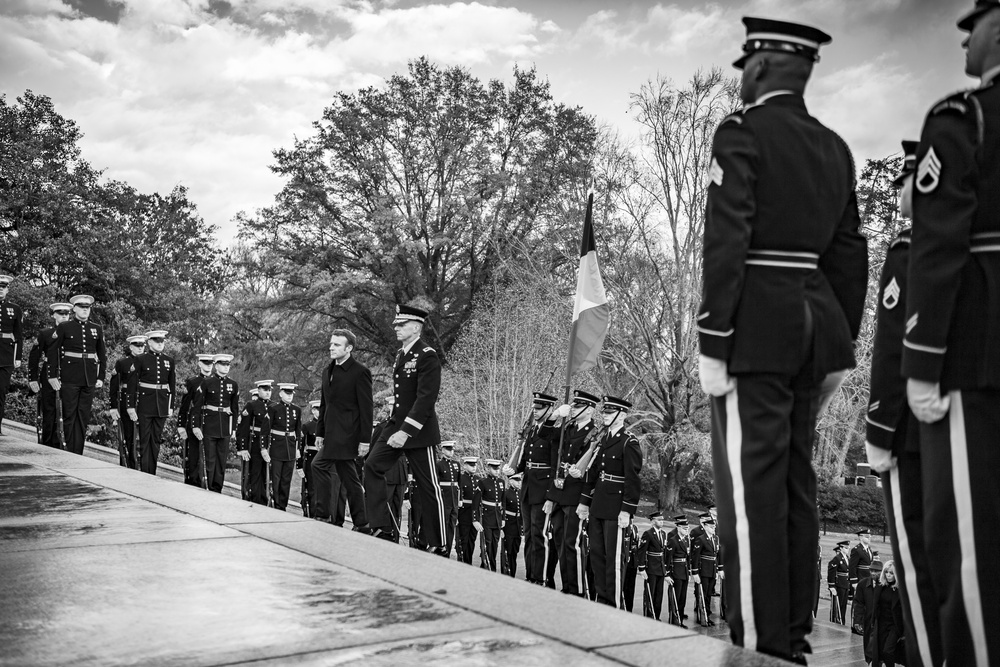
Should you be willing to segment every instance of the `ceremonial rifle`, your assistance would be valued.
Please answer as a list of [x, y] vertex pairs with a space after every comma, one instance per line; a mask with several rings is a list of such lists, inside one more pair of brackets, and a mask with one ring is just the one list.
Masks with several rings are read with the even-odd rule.
[[55, 432], [54, 436], [57, 444], [60, 449], [65, 449], [65, 442], [64, 421], [63, 408], [61, 400], [61, 391], [56, 389], [55, 394], [56, 416]]
[[138, 470], [142, 470], [142, 464], [141, 466], [142, 456], [140, 438], [139, 422], [137, 420], [133, 422], [133, 444]]
[[121, 415], [118, 420], [114, 420], [115, 429], [114, 430], [117, 442], [120, 461], [120, 466], [124, 467], [128, 467], [128, 459], [124, 440], [124, 436], [121, 421]]
[[36, 411], [36, 427], [37, 443], [42, 444], [43, 437], [42, 436], [43, 423], [41, 390], [37, 394]]
[[677, 625], [681, 625], [681, 611], [679, 610], [675, 592], [674, 585], [670, 585], [668, 588], [670, 611], [669, 609], [669, 623]]

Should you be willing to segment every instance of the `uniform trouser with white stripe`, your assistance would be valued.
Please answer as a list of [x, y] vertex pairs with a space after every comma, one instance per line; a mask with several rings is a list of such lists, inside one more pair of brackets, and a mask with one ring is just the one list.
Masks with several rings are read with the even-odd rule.
[[202, 453], [200, 441], [193, 434], [190, 428], [187, 428], [185, 468], [185, 484], [202, 487], [201, 462]]
[[512, 577], [516, 577], [517, 567], [517, 558], [521, 543], [521, 536], [519, 528], [515, 519], [507, 519], [513, 522], [514, 526], [505, 525], [503, 532], [503, 540], [502, 549], [505, 551], [502, 559], [502, 573]]
[[158, 459], [166, 417], [152, 415], [138, 414], [138, 420], [140, 463], [142, 472], [155, 475], [157, 467]]
[[818, 399], [817, 384], [804, 373], [797, 377], [769, 374], [743, 374], [736, 376], [736, 387], [730, 394], [712, 399], [712, 435], [715, 484], [723, 561], [727, 582], [728, 622], [734, 644], [781, 657], [810, 650], [806, 637], [812, 628], [818, 525], [815, 472], [812, 467], [812, 449]]
[[267, 482], [266, 478], [267, 470], [267, 465], [260, 452], [259, 442], [256, 446], [252, 446], [250, 450], [250, 460], [244, 464], [247, 466], [247, 486], [248, 500], [257, 504], [264, 505], [268, 505], [267, 490]]
[[[922, 469], [919, 448], [919, 427], [913, 416], [899, 424], [894, 435], [894, 451], [898, 452], [896, 468], [881, 474], [887, 521], [890, 533], [895, 570], [901, 596], [906, 638], [907, 664], [911, 667], [929, 667], [941, 665], [940, 623], [925, 546]], [[915, 443], [907, 448], [905, 443], [911, 438]]]
[[643, 616], [660, 620], [661, 616], [665, 577], [662, 575], [647, 573], [647, 577], [643, 582]]
[[[445, 500], [445, 508], [444, 512], [445, 520], [445, 539], [443, 555], [450, 558], [451, 551], [455, 541], [458, 518], [458, 510], [456, 505], [450, 504], [448, 500]], [[445, 493], [451, 493], [450, 489], [442, 492]]]
[[604, 520], [591, 517], [588, 523], [588, 532], [590, 543], [590, 557], [594, 574], [594, 584], [596, 601], [622, 609], [623, 601], [622, 576], [624, 567], [624, 553], [622, 548], [624, 535], [623, 529], [619, 528], [617, 519]]
[[45, 378], [42, 378], [40, 382], [40, 391], [38, 397], [38, 408], [41, 414], [41, 444], [52, 447], [59, 448], [60, 446], [56, 440], [55, 432], [56, 424], [56, 394]]
[[575, 595], [582, 595], [584, 571], [580, 546], [582, 530], [582, 523], [576, 513], [577, 505], [556, 505], [551, 516], [552, 530], [558, 558], [562, 587], [562, 592]]
[[137, 425], [126, 413], [120, 415], [119, 424], [121, 429], [119, 434], [122, 439], [122, 445], [124, 452], [125, 465], [130, 469], [138, 469], [137, 454], [142, 451], [136, 452], [136, 433]]
[[[472, 564], [476, 541], [478, 536], [478, 532], [472, 523], [471, 517], [466, 521], [460, 520], [458, 526], [458, 539], [460, 546], [458, 555], [461, 562], [468, 564]], [[466, 511], [471, 515], [471, 509]]]
[[999, 390], [949, 391], [951, 401], [949, 413], [937, 423], [920, 425], [924, 520], [927, 558], [939, 609], [943, 654], [947, 665], [1000, 665], [1000, 576], [997, 571], [997, 555], [1000, 551], [1000, 484], [996, 478], [1000, 466], [1000, 394]]
[[437, 474], [433, 447], [406, 449], [396, 449], [386, 443], [391, 433], [384, 432], [369, 453], [364, 466], [364, 487], [367, 518], [371, 528], [392, 532], [395, 526], [388, 508], [388, 496], [385, 478], [387, 472], [395, 466], [400, 456], [406, 456], [416, 483], [416, 492], [411, 494], [410, 502], [420, 515], [420, 527], [422, 542], [435, 549], [444, 546], [444, 503]]
[[482, 547], [480, 555], [481, 561], [481, 568], [493, 571], [497, 571], [497, 555], [499, 547], [501, 529], [487, 526], [484, 526], [482, 534], [481, 543]]

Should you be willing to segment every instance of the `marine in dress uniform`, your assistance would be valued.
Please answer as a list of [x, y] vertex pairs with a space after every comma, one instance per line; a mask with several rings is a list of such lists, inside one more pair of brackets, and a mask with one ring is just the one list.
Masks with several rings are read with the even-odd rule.
[[902, 362], [909, 406], [920, 423], [921, 463], [923, 467], [925, 530], [929, 570], [939, 607], [944, 661], [949, 665], [994, 665], [1000, 663], [1000, 583], [995, 564], [1000, 545], [1000, 487], [995, 476], [1000, 464], [997, 434], [1000, 430], [1000, 221], [1000, 13], [998, 0], [978, 0], [957, 25], [965, 33], [966, 74], [981, 79], [979, 88], [950, 96], [933, 105], [925, 119], [916, 158], [913, 200], [913, 227], [909, 258], [906, 315]]
[[546, 494], [546, 502], [543, 510], [548, 516], [559, 566], [562, 585], [562, 592], [579, 596], [583, 594], [585, 570], [580, 544], [583, 528], [576, 511], [584, 484], [581, 473], [571, 472], [587, 451], [597, 430], [593, 417], [599, 397], [583, 390], [575, 390], [571, 405], [560, 406], [555, 415], [569, 422], [554, 439], [557, 444], [561, 442], [561, 452], [557, 473], [552, 479]]
[[207, 378], [196, 389], [192, 404], [192, 420], [195, 425], [191, 430], [202, 443], [209, 491], [221, 493], [224, 485], [225, 467], [229, 452], [229, 445], [235, 434], [235, 419], [239, 411], [239, 388], [236, 382], [228, 378], [233, 356], [229, 354], [216, 354], [213, 358], [213, 374]]
[[665, 580], [668, 588], [668, 595], [672, 595], [671, 603], [676, 604], [677, 623], [682, 627], [687, 627], [684, 622], [689, 578], [691, 540], [689, 524], [686, 515], [674, 516], [675, 530], [668, 535], [665, 558], [666, 576]]
[[[316, 432], [319, 451], [313, 462], [313, 474], [316, 482], [317, 504], [317, 518], [324, 521], [328, 516], [338, 525], [335, 509], [342, 495], [346, 496], [355, 531], [369, 532], [369, 520], [366, 506], [365, 491], [356, 459], [367, 454], [371, 446], [374, 406], [371, 371], [351, 355], [357, 342], [354, 333], [345, 329], [338, 329], [331, 332], [329, 347], [331, 361], [324, 371], [321, 383], [320, 416]], [[379, 516], [387, 515], [387, 493], [384, 506]], [[386, 526], [390, 537], [393, 524], [390, 520]], [[385, 489], [384, 476], [379, 488]], [[334, 483], [334, 471], [338, 484]]]
[[128, 377], [127, 407], [129, 417], [138, 425], [139, 439], [139, 457], [140, 469], [144, 472], [155, 475], [166, 419], [171, 415], [176, 389], [176, 366], [173, 358], [163, 353], [167, 331], [156, 330], [145, 333], [148, 352], [136, 358], [133, 372]]
[[2, 424], [5, 413], [6, 396], [9, 390], [11, 377], [15, 369], [19, 368], [22, 362], [23, 346], [22, 322], [23, 316], [20, 307], [8, 300], [9, 285], [13, 281], [13, 277], [8, 275], [0, 275], [0, 434], [2, 434]]
[[638, 527], [634, 524], [634, 520], [630, 519], [630, 523], [624, 532], [623, 544], [622, 549], [625, 557], [622, 576], [622, 592], [625, 610], [632, 613], [634, 604], [636, 579], [638, 572], [638, 546], [640, 538]]
[[300, 445], [299, 457], [296, 462], [296, 468], [302, 482], [300, 496], [303, 515], [308, 518], [315, 517], [315, 509], [316, 495], [314, 491], [314, 479], [311, 464], [318, 451], [315, 440], [316, 436], [316, 427], [319, 416], [320, 400], [314, 400], [309, 402], [311, 419], [302, 425], [302, 438]]
[[441, 449], [441, 455], [437, 461], [437, 472], [445, 509], [445, 546], [439, 554], [449, 559], [452, 547], [455, 543], [461, 488], [460, 482], [461, 472], [461, 466], [455, 454], [456, 441], [444, 441], [440, 443]]
[[661, 618], [665, 576], [666, 532], [663, 528], [662, 514], [657, 511], [648, 516], [653, 525], [641, 535], [638, 547], [638, 572], [644, 583], [643, 592], [643, 615], [657, 620]]
[[278, 383], [280, 401], [268, 406], [261, 432], [262, 456], [269, 465], [272, 506], [281, 511], [285, 511], [289, 500], [291, 482], [301, 438], [301, 408], [292, 402], [297, 384], [291, 383]]
[[703, 625], [712, 626], [716, 625], [712, 618], [712, 599], [715, 594], [717, 580], [724, 577], [724, 564], [721, 558], [722, 545], [715, 531], [715, 521], [710, 517], [702, 522], [702, 532], [692, 539], [691, 556], [691, 563], [696, 596], [699, 598], [697, 604], [704, 604], [703, 611]]
[[501, 572], [511, 577], [516, 577], [518, 553], [520, 549], [522, 532], [520, 491], [523, 474], [516, 473], [508, 478], [508, 483], [504, 492], [504, 520], [502, 538]]
[[850, 589], [848, 560], [844, 553], [849, 545], [849, 540], [836, 543], [835, 556], [828, 562], [827, 584], [831, 594], [831, 621], [846, 625], [846, 618], [848, 595]]
[[111, 418], [117, 429], [121, 447], [120, 454], [120, 465], [133, 469], [137, 469], [136, 432], [136, 423], [126, 414], [126, 418], [122, 418], [128, 407], [128, 393], [129, 379], [134, 371], [136, 359], [145, 352], [146, 340], [145, 335], [135, 335], [127, 338], [126, 354], [117, 360], [112, 369], [109, 385], [109, 401]]
[[91, 418], [94, 390], [103, 387], [107, 361], [104, 334], [101, 326], [89, 321], [91, 310], [94, 300], [91, 295], [77, 295], [70, 298], [74, 317], [56, 327], [52, 335], [52, 342], [47, 351], [47, 370], [50, 384], [60, 395], [63, 413], [66, 450], [78, 454], [83, 454], [86, 431]]
[[200, 440], [192, 433], [195, 425], [191, 408], [193, 399], [198, 388], [212, 373], [214, 354], [197, 354], [198, 375], [185, 379], [184, 383], [186, 392], [180, 402], [177, 421], [178, 435], [184, 448], [184, 482], [189, 485], [204, 487], [202, 476], [202, 457]]
[[267, 464], [263, 455], [263, 440], [262, 433], [268, 410], [272, 403], [274, 381], [271, 379], [255, 380], [255, 395], [242, 409], [236, 432], [236, 449], [244, 467], [241, 482], [244, 500], [263, 505], [268, 505], [267, 482]]
[[525, 558], [526, 580], [539, 585], [546, 585], [546, 542], [549, 538], [546, 531], [548, 517], [544, 511], [546, 496], [556, 462], [558, 442], [553, 441], [554, 432], [551, 411], [556, 401], [556, 397], [540, 392], [533, 392], [531, 425], [524, 434], [515, 467], [505, 466], [503, 473], [509, 476], [517, 472], [523, 475], [521, 492], [522, 500], [522, 516], [525, 532]]
[[72, 312], [72, 304], [59, 302], [50, 304], [49, 309], [54, 321], [54, 326], [40, 331], [37, 336], [36, 343], [29, 354], [29, 365], [28, 370], [29, 388], [38, 395], [38, 410], [41, 416], [40, 444], [61, 449], [60, 437], [56, 432], [56, 392], [48, 382], [46, 369], [48, 348], [53, 342], [53, 333], [58, 325], [69, 320]]
[[472, 564], [473, 554], [478, 534], [478, 530], [474, 526], [475, 519], [474, 508], [475, 496], [478, 491], [478, 482], [479, 478], [476, 472], [479, 457], [471, 456], [462, 457], [462, 468], [460, 476], [460, 505], [458, 515], [458, 552], [459, 560], [467, 564]]
[[622, 572], [624, 564], [623, 539], [624, 533], [637, 508], [641, 490], [639, 475], [642, 467], [642, 453], [637, 439], [624, 429], [625, 416], [633, 406], [627, 400], [611, 396], [603, 396], [603, 418], [606, 429], [586, 477], [586, 483], [577, 511], [580, 519], [589, 519], [588, 529], [597, 601], [618, 608], [623, 608]]
[[[714, 137], [707, 195], [703, 268], [703, 298], [698, 317], [701, 359], [698, 368], [703, 388], [712, 396], [715, 486], [726, 569], [735, 574], [728, 582], [730, 635], [735, 644], [802, 663], [811, 649], [806, 638], [812, 627], [815, 537], [818, 532], [815, 473], [811, 464], [815, 422], [855, 361], [853, 351], [862, 316], [868, 276], [866, 239], [861, 235], [855, 192], [855, 167], [846, 143], [808, 113], [802, 95], [821, 46], [831, 38], [814, 27], [747, 17], [744, 56], [733, 64], [743, 71], [741, 96], [747, 107], [721, 121]], [[774, 544], [789, 545], [776, 554]]]
[[402, 347], [397, 354], [393, 372], [394, 390], [394, 405], [391, 419], [365, 461], [364, 476], [367, 517], [376, 536], [392, 539], [393, 521], [388, 509], [385, 475], [405, 453], [417, 490], [411, 499], [421, 516], [421, 537], [430, 549], [441, 549], [444, 544], [444, 504], [435, 465], [434, 448], [441, 440], [435, 407], [441, 383], [441, 367], [437, 352], [419, 338], [428, 312], [411, 306], [398, 306], [393, 325]]
[[500, 476], [502, 461], [498, 459], [486, 459], [487, 475], [479, 479], [477, 483], [478, 492], [474, 494], [473, 505], [474, 525], [481, 535], [480, 549], [481, 568], [497, 572], [497, 556], [504, 517], [503, 503], [504, 499], [504, 483]]

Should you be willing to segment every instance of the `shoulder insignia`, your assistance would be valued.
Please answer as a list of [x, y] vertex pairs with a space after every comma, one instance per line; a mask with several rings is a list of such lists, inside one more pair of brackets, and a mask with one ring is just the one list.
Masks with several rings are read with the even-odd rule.
[[852, 185], [852, 189], [855, 189], [857, 185], [857, 173], [856, 166], [852, 151], [844, 139], [838, 134], [835, 131], [834, 134], [846, 152], [849, 160], [850, 168], [850, 174]]
[[884, 307], [889, 310], [893, 309], [899, 302], [900, 288], [894, 276], [884, 289], [882, 302]]
[[737, 125], [741, 125], [743, 122], [742, 114], [739, 112], [726, 116], [720, 123], [719, 126], [720, 128], [727, 123], [731, 122]]
[[54, 340], [58, 338], [58, 331], [55, 329], [53, 329], [51, 337]]
[[941, 171], [943, 166], [932, 145], [919, 164], [915, 180], [915, 184], [919, 192], [923, 194], [927, 194], [933, 192], [939, 184]]
[[967, 113], [969, 109], [967, 99], [972, 90], [963, 90], [949, 95], [933, 105], [928, 115], [933, 116], [948, 112], [955, 112], [963, 115]]
[[709, 172], [709, 177], [712, 183], [721, 187], [723, 183], [724, 171], [714, 156], [711, 161]]
[[434, 348], [427, 346], [429, 347], [424, 347], [422, 351], [425, 352], [435, 352]]

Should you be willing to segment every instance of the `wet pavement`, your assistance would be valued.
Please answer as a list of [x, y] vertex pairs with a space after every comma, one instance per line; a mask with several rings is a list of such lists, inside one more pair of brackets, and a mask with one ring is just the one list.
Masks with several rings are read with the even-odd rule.
[[106, 665], [129, 664], [199, 665], [255, 664], [294, 665], [646, 665], [785, 665], [720, 641], [417, 551], [195, 488], [4, 436], [0, 438], [0, 568], [0, 665]]

